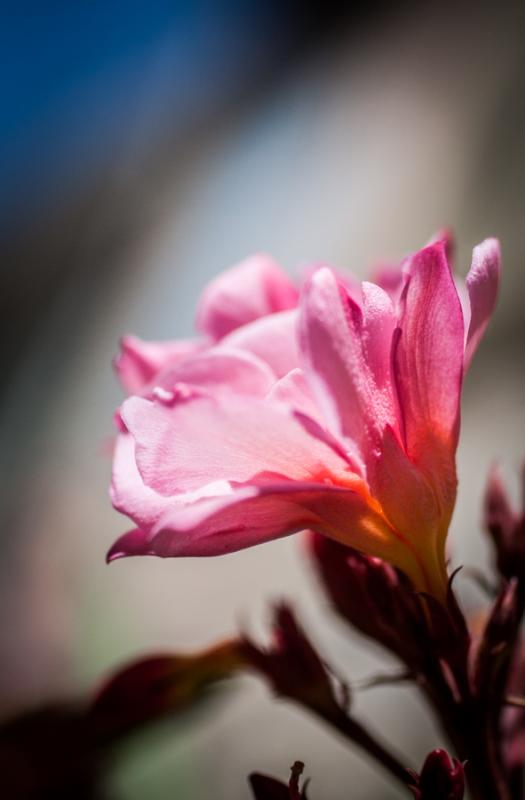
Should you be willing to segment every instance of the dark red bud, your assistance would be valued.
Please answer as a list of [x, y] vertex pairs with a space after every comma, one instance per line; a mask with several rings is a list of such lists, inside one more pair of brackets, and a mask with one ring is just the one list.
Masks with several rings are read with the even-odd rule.
[[[495, 550], [497, 568], [501, 575], [506, 578], [519, 577], [525, 580], [525, 510], [520, 514], [513, 508], [501, 479], [497, 471], [493, 470], [490, 474], [485, 493], [484, 508], [484, 514], [485, 526], [492, 540]], [[524, 471], [524, 485], [525, 483], [525, 469]]]
[[246, 638], [244, 642], [244, 658], [251, 666], [264, 675], [276, 693], [306, 706], [327, 718], [332, 719], [342, 713], [341, 701], [337, 698], [333, 679], [322, 660], [298, 623], [290, 608], [283, 604], [275, 608], [273, 627], [273, 640], [268, 648], [262, 649]]
[[238, 640], [230, 640], [193, 655], [172, 655], [151, 657], [137, 661], [125, 667], [108, 680], [99, 691], [93, 702], [90, 712], [91, 717], [110, 734], [120, 733], [124, 730], [149, 721], [165, 714], [181, 711], [201, 699], [208, 688], [217, 681], [229, 677], [242, 663], [241, 649]]
[[504, 691], [508, 679], [511, 662], [518, 633], [520, 620], [519, 607], [519, 585], [516, 578], [512, 578], [503, 588], [493, 606], [487, 621], [482, 635], [477, 645], [473, 661], [472, 680], [474, 690], [478, 696], [484, 695], [489, 696], [496, 702], [496, 697]]
[[291, 775], [288, 785], [272, 777], [257, 773], [253, 773], [249, 776], [249, 780], [255, 800], [307, 800], [306, 793], [306, 782], [301, 790], [299, 784], [299, 780], [304, 768], [304, 764], [299, 761], [295, 761], [291, 768]]
[[414, 774], [414, 784], [411, 788], [417, 800], [462, 800], [465, 789], [465, 778], [462, 764], [456, 759], [452, 758], [444, 749], [435, 749], [427, 756], [420, 775]]
[[410, 668], [418, 669], [427, 636], [427, 615], [420, 600], [407, 579], [390, 565], [380, 559], [369, 557], [318, 534], [311, 534], [310, 545], [312, 554], [324, 588], [336, 609], [349, 623], [365, 635], [379, 642], [399, 656]]

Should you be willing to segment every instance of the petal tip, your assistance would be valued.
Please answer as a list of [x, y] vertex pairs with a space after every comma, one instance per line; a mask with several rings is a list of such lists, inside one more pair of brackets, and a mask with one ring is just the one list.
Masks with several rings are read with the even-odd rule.
[[126, 557], [127, 554], [122, 551], [123, 550], [117, 549], [114, 544], [108, 551], [105, 558], [105, 561], [108, 565], [115, 561], [120, 559]]
[[146, 534], [141, 529], [137, 528], [127, 532], [117, 539], [107, 552], [106, 557], [106, 564], [110, 564], [114, 561], [124, 558], [140, 555], [155, 555], [146, 539]]

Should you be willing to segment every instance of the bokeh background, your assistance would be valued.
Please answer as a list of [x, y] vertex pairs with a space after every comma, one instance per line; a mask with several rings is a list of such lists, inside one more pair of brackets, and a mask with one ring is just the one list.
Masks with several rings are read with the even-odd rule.
[[[291, 596], [314, 638], [341, 672], [353, 680], [394, 666], [383, 653], [348, 635], [325, 607], [297, 537], [219, 559], [166, 561], [139, 558], [105, 566], [104, 552], [127, 523], [110, 508], [107, 493], [112, 412], [122, 397], [109, 365], [122, 332], [155, 339], [190, 335], [198, 291], [219, 271], [258, 249], [271, 252], [291, 273], [309, 261], [326, 260], [363, 276], [376, 259], [396, 258], [422, 244], [442, 225], [453, 226], [459, 241], [459, 270], [465, 274], [472, 246], [487, 235], [498, 235], [503, 243], [505, 273], [499, 309], [466, 383], [459, 464], [460, 494], [451, 537], [453, 562], [486, 566], [488, 551], [480, 533], [480, 498], [489, 464], [499, 459], [517, 494], [517, 472], [525, 452], [524, 304], [525, 300], [525, 60], [522, 4], [335, 3], [251, 0], [49, 2], [4, 3], [0, 31], [2, 62], [0, 223], [2, 360], [1, 409], [0, 715], [86, 690], [122, 660], [153, 650], [198, 648], [243, 626], [264, 634], [270, 601]], [[210, 710], [181, 727], [167, 725], [122, 750], [110, 777], [116, 799], [242, 800], [249, 797], [245, 776], [254, 768], [284, 776], [295, 757], [306, 761], [313, 796], [331, 800], [396, 796], [382, 774], [298, 710], [272, 700], [261, 684], [247, 678], [237, 681]], [[384, 688], [357, 695], [356, 710], [417, 763], [442, 740], [413, 690]], [[474, 610], [483, 598], [465, 577], [460, 583], [466, 604]]]

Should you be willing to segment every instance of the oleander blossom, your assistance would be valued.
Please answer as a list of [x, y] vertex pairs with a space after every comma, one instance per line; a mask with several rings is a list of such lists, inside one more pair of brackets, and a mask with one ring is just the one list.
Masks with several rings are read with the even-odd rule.
[[442, 236], [372, 282], [359, 283], [322, 265], [311, 270], [300, 291], [269, 257], [257, 255], [217, 277], [204, 292], [197, 311], [199, 339], [151, 344], [127, 337], [115, 366], [125, 388], [133, 393], [120, 408], [111, 493], [114, 506], [133, 520], [134, 528], [119, 538], [108, 554], [109, 560], [131, 555], [196, 556], [224, 554], [309, 528], [403, 569], [416, 588], [443, 599], [446, 584], [445, 541], [456, 497], [455, 455], [458, 441], [462, 379], [494, 308], [499, 278], [500, 256], [498, 241], [489, 238], [475, 248], [465, 287], [454, 280], [449, 262], [450, 241]]

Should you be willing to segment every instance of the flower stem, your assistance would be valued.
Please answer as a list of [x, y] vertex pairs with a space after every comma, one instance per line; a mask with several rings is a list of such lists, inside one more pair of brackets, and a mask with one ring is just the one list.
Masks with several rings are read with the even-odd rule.
[[322, 716], [344, 736], [370, 755], [378, 762], [398, 781], [406, 787], [413, 781], [413, 777], [407, 768], [403, 766], [401, 759], [395, 755], [360, 723], [353, 718], [342, 713], [331, 717]]

